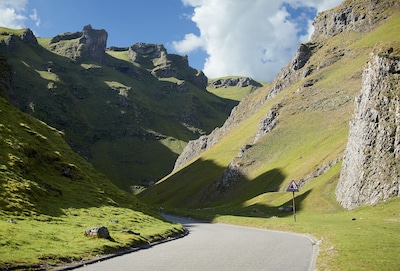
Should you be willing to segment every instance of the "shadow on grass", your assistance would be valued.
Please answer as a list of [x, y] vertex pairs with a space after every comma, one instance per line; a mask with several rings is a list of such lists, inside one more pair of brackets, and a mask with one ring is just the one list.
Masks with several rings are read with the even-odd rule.
[[[276, 168], [270, 170], [264, 173], [252, 180], [247, 179], [245, 175], [238, 170], [226, 168], [220, 166], [209, 160], [198, 159], [193, 163], [169, 176], [166, 180], [146, 190], [138, 195], [146, 202], [158, 206], [174, 214], [186, 216], [193, 216], [198, 219], [204, 219], [209, 221], [220, 215], [228, 215], [252, 217], [291, 216], [292, 212], [289, 206], [292, 206], [292, 197], [280, 206], [275, 206], [272, 202], [260, 203], [260, 199], [254, 199], [267, 193], [277, 193], [281, 196], [283, 195], [278, 191], [287, 177], [280, 169]], [[299, 212], [302, 208], [302, 202], [309, 195], [310, 191], [301, 194], [295, 193], [296, 209]], [[254, 200], [254, 205], [250, 202]]]

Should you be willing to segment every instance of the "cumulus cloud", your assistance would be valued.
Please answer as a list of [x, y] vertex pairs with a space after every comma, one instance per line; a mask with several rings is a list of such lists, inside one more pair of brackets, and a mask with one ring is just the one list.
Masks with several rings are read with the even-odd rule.
[[188, 54], [199, 49], [204, 50], [208, 56], [205, 61], [203, 70], [208, 77], [212, 78], [230, 75], [238, 75], [249, 76], [261, 81], [271, 81], [281, 69], [292, 57], [300, 43], [308, 40], [313, 30], [312, 25], [313, 18], [317, 12], [331, 8], [340, 4], [343, 0], [298, 0], [276, 1], [255, 0], [251, 1], [223, 0], [182, 0], [183, 4], [195, 8], [191, 18], [200, 31], [199, 36], [189, 32], [182, 40], [173, 42], [173, 46], [176, 51], [183, 54]]
[[28, 0], [0, 0], [0, 26], [16, 29], [24, 28], [26, 27], [25, 22], [28, 20], [32, 20], [36, 26], [40, 26], [40, 19], [36, 10], [37, 9], [33, 9], [33, 10], [29, 16], [26, 9], [28, 4]]

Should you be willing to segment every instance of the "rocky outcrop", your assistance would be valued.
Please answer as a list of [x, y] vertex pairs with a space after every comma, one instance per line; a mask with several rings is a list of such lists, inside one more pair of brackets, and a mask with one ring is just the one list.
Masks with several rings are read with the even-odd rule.
[[234, 78], [226, 78], [214, 80], [210, 81], [207, 86], [211, 88], [218, 88], [225, 87], [223, 88], [230, 87], [249, 87], [247, 86], [261, 87], [262, 85], [256, 81], [251, 78], [247, 77], [236, 77]]
[[139, 42], [129, 47], [128, 54], [132, 62], [136, 63], [149, 70], [154, 77], [161, 78], [165, 78], [174, 77], [178, 79], [185, 80], [201, 89], [206, 89], [208, 79], [203, 72], [190, 67], [187, 56], [182, 56], [174, 54], [168, 54], [164, 46], [160, 44], [150, 44]]
[[274, 97], [284, 89], [297, 82], [311, 75], [315, 68], [312, 66], [306, 65], [316, 50], [317, 50], [322, 46], [316, 42], [311, 41], [300, 45], [294, 56], [287, 66], [283, 68], [277, 76], [271, 89], [266, 99], [267, 100]]
[[49, 44], [56, 43], [65, 40], [70, 40], [77, 39], [81, 37], [82, 37], [82, 32], [67, 32], [62, 34], [61, 34], [54, 36], [56, 37], [51, 38]]
[[0, 48], [5, 45], [5, 49], [10, 52], [16, 50], [18, 45], [17, 44], [17, 40], [19, 40], [27, 44], [36, 45], [38, 44], [37, 40], [35, 36], [32, 31], [28, 28], [23, 30], [23, 32], [19, 35], [13, 34], [15, 33], [4, 32], [0, 33], [0, 35], [5, 36], [9, 36], [0, 42]]
[[101, 29], [101, 30], [92, 29], [91, 25], [88, 25], [83, 28], [82, 35], [79, 39], [79, 44], [83, 46], [82, 50], [83, 56], [92, 58], [92, 59], [101, 63], [105, 63], [105, 58], [106, 54], [105, 53], [108, 34], [105, 30]]
[[346, 0], [338, 7], [332, 10], [325, 11], [319, 14], [313, 23], [314, 27], [314, 31], [311, 40], [323, 40], [337, 35], [343, 32], [366, 32], [372, 29], [388, 15], [384, 11], [394, 7], [399, 7], [400, 3], [395, 0], [387, 0], [383, 1], [377, 0], [368, 1]]
[[24, 30], [20, 36], [20, 38], [24, 43], [36, 45], [38, 44], [37, 40], [35, 36], [31, 30], [29, 29], [24, 29]]
[[336, 189], [336, 198], [345, 209], [352, 209], [364, 204], [374, 204], [394, 196], [400, 196], [400, 170], [398, 163], [400, 155], [400, 57], [391, 57], [392, 48], [385, 53], [372, 55], [364, 71], [360, 96], [355, 100], [355, 112], [350, 122], [350, 132], [341, 171], [339, 182]]
[[107, 42], [108, 34], [105, 30], [101, 29], [102, 30], [93, 29], [91, 25], [88, 25], [83, 28], [82, 32], [65, 33], [56, 36], [51, 39], [48, 45], [49, 49], [59, 54], [70, 58], [76, 60], [80, 59], [84, 57], [90, 58], [100, 63], [105, 64], [106, 60], [106, 46]]
[[279, 114], [279, 110], [282, 106], [279, 104], [273, 107], [267, 114], [265, 118], [260, 121], [260, 124], [257, 133], [255, 137], [254, 142], [255, 143], [262, 137], [273, 130], [277, 124], [277, 120], [276, 120]]

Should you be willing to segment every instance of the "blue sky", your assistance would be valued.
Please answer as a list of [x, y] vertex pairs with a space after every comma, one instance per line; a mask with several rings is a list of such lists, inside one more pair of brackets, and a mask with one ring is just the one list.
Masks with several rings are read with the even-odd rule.
[[15, 28], [29, 27], [38, 37], [51, 37], [66, 32], [82, 31], [83, 26], [90, 24], [96, 29], [105, 29], [108, 33], [107, 46], [117, 46], [126, 47], [138, 42], [163, 44], [169, 52], [189, 56], [189, 64], [193, 67], [204, 71], [209, 78], [233, 75], [249, 76], [260, 81], [272, 81], [281, 68], [288, 63], [300, 43], [307, 41], [313, 30], [311, 23], [317, 12], [332, 8], [340, 4], [343, 0], [288, 0], [284, 1], [252, 0], [119, 0], [110, 1], [90, 0], [0, 0], [0, 26]]

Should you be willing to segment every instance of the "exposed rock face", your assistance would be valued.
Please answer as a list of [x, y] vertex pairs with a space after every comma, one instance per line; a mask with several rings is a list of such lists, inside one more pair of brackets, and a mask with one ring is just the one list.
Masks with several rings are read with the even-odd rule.
[[6, 50], [9, 51], [13, 51], [17, 49], [17, 39], [18, 39], [25, 43], [29, 44], [36, 45], [38, 44], [37, 40], [35, 36], [31, 30], [27, 28], [18, 36], [18, 35], [8, 33], [6, 32], [0, 34], [9, 36], [5, 40], [4, 38], [4, 43], [0, 41], [0, 45], [1, 47], [2, 43], [6, 46]]
[[51, 39], [49, 43], [52, 44], [52, 43], [56, 43], [63, 40], [68, 40], [77, 39], [81, 37], [82, 36], [82, 32], [65, 32], [67, 33], [60, 34], [52, 38]]
[[[67, 57], [77, 60], [83, 57], [87, 57], [92, 59], [100, 63], [105, 64], [106, 60], [106, 53], [105, 53], [108, 34], [104, 29], [99, 30], [93, 29], [91, 25], [88, 25], [83, 28], [82, 32], [75, 32], [71, 33], [69, 32], [62, 34], [56, 36], [51, 39], [49, 43], [49, 49]], [[76, 42], [67, 42], [70, 41], [75, 40], [76, 38]]]
[[336, 191], [336, 196], [341, 205], [347, 209], [352, 209], [364, 204], [374, 204], [380, 201], [385, 200], [392, 196], [400, 196], [400, 170], [398, 163], [400, 156], [400, 59], [392, 58], [385, 56], [373, 55], [364, 72], [361, 93], [355, 102], [355, 112], [350, 122], [350, 132], [344, 158], [339, 182]]
[[101, 63], [105, 63], [105, 58], [106, 54], [105, 53], [108, 34], [105, 30], [96, 30], [91, 27], [91, 25], [88, 25], [83, 28], [82, 36], [79, 40], [79, 44], [84, 45], [82, 52], [84, 56], [87, 56]]
[[300, 80], [312, 74], [314, 67], [305, 66], [313, 54], [313, 52], [320, 48], [320, 44], [312, 41], [304, 44], [300, 44], [299, 48], [292, 59], [287, 66], [283, 68], [279, 74], [278, 74], [270, 91], [266, 98], [267, 100], [274, 97], [280, 92], [287, 87]]
[[203, 72], [190, 67], [187, 56], [182, 56], [174, 54], [168, 54], [164, 46], [160, 44], [150, 44], [139, 42], [129, 47], [128, 54], [132, 61], [141, 65], [151, 71], [152, 75], [158, 78], [162, 78], [175, 77], [179, 79], [184, 79], [201, 89], [205, 90], [208, 82], [208, 79]]
[[314, 27], [314, 31], [311, 40], [326, 39], [334, 36], [340, 33], [349, 31], [356, 32], [364, 32], [369, 31], [375, 27], [377, 23], [383, 20], [386, 15], [381, 11], [386, 10], [394, 6], [398, 7], [400, 4], [397, 0], [387, 0], [383, 1], [377, 0], [366, 1], [346, 0], [338, 7], [332, 10], [323, 12], [317, 16], [313, 23]]
[[260, 121], [260, 123], [258, 131], [255, 137], [254, 142], [255, 143], [263, 136], [272, 131], [275, 127], [277, 123], [277, 118], [279, 114], [279, 110], [281, 106], [282, 105], [276, 105], [268, 112], [265, 118]]
[[229, 87], [246, 87], [248, 86], [261, 87], [262, 85], [251, 78], [247, 77], [238, 77], [236, 78], [232, 78], [218, 79], [209, 83], [208, 87], [214, 88]]
[[31, 44], [38, 44], [37, 40], [34, 34], [33, 33], [30, 29], [25, 29], [21, 35], [20, 36], [21, 40], [26, 43]]

